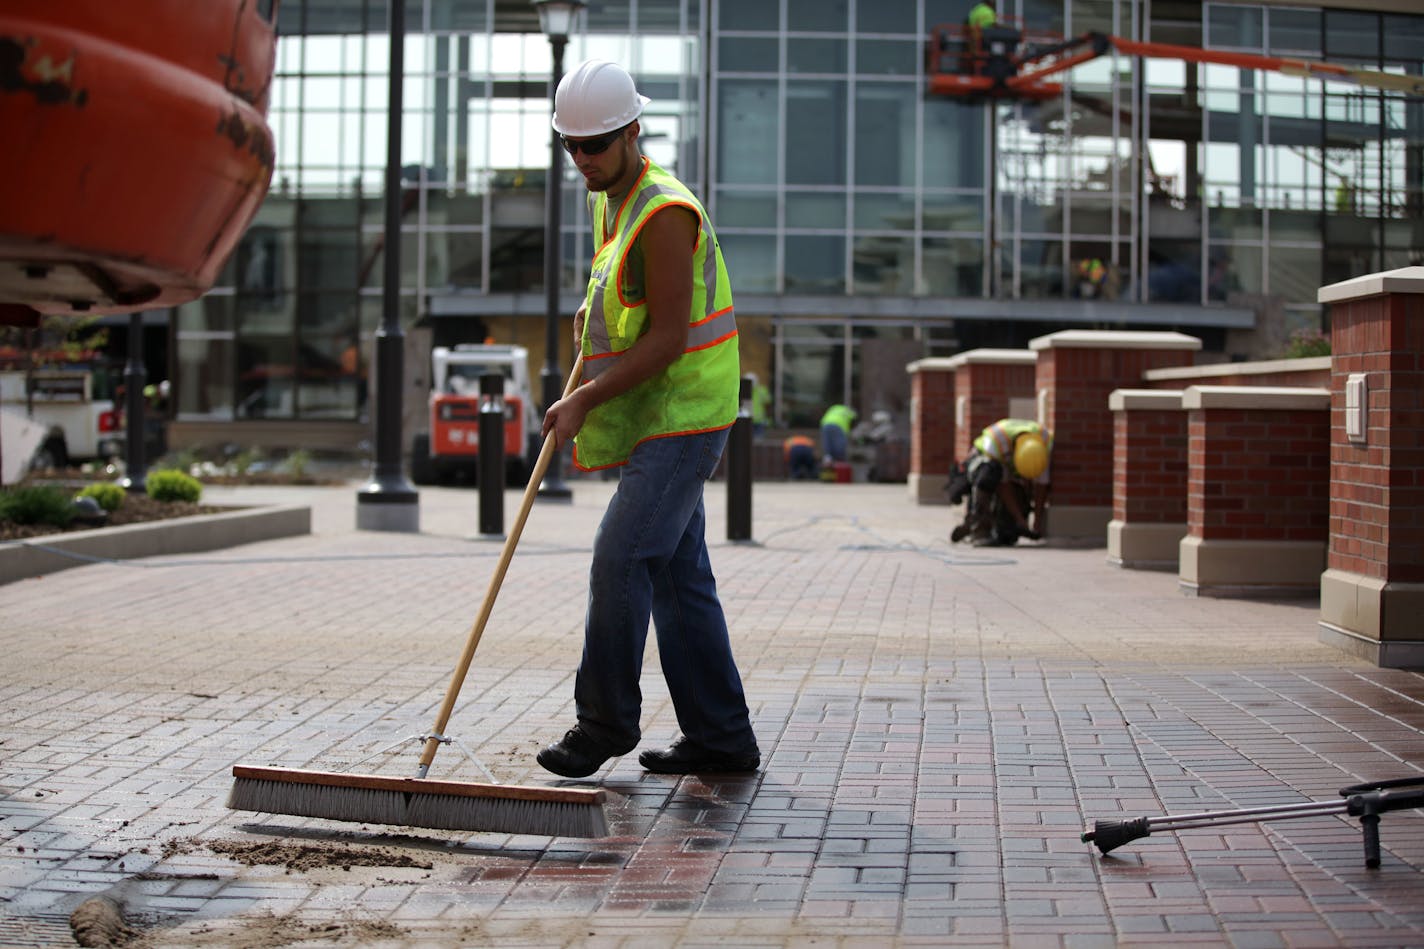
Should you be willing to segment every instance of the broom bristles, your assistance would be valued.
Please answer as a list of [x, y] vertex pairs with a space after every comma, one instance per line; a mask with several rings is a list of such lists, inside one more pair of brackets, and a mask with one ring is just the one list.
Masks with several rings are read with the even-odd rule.
[[346, 821], [451, 830], [483, 831], [561, 837], [606, 837], [610, 833], [604, 808], [606, 794], [601, 790], [514, 786], [382, 777], [341, 773], [234, 766], [234, 784], [226, 804], [229, 809]]

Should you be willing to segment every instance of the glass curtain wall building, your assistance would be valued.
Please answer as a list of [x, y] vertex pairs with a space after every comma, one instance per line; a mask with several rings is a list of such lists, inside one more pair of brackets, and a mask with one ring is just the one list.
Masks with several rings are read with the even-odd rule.
[[[1080, 65], [1043, 101], [976, 100], [927, 93], [931, 29], [964, 22], [969, 0], [592, 0], [564, 56], [567, 65], [595, 56], [624, 63], [653, 102], [643, 120], [643, 151], [687, 182], [707, 203], [734, 281], [745, 368], [771, 384], [778, 424], [812, 426], [830, 402], [904, 414], [908, 405], [907, 361], [979, 346], [1022, 346], [1035, 335], [1071, 327], [1175, 329], [1196, 334], [1220, 357], [1246, 354], [1244, 338], [1321, 325], [1316, 288], [1359, 274], [1418, 263], [1424, 253], [1424, 102], [1393, 93], [1223, 65], [1108, 55]], [[366, 410], [365, 360], [381, 311], [387, 61], [386, 6], [381, 0], [283, 0], [271, 115], [279, 154], [271, 193], [215, 290], [176, 313], [177, 420], [357, 422]], [[526, 0], [407, 0], [401, 318], [425, 345], [494, 340], [527, 344], [536, 370], [544, 354], [543, 248], [551, 51]], [[1097, 31], [1138, 40], [1342, 63], [1413, 76], [1424, 74], [1424, 18], [1389, 0], [1371, 10], [1177, 0], [1006, 0], [999, 15], [1037, 38]], [[582, 183], [564, 166], [560, 274], [564, 313], [578, 306], [593, 250]]]

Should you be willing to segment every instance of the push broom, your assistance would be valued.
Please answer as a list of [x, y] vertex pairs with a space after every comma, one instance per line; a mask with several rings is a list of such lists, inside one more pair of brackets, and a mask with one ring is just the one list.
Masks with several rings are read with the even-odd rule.
[[[606, 792], [599, 790], [442, 781], [426, 778], [439, 745], [453, 740], [443, 735], [538, 489], [553, 456], [555, 435], [550, 431], [531, 472], [516, 519], [508, 535], [478, 615], [470, 631], [431, 733], [422, 737], [425, 743], [415, 778], [403, 778], [336, 772], [237, 765], [233, 767], [234, 785], [226, 804], [230, 809], [345, 821], [431, 828], [570, 837], [602, 837], [609, 833], [604, 807]], [[582, 357], [580, 353], [563, 393], [567, 398], [581, 375]]]

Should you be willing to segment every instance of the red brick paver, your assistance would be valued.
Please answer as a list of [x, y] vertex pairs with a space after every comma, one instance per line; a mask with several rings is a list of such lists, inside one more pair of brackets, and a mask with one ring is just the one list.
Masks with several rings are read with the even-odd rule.
[[[343, 768], [429, 726], [500, 549], [478, 535], [474, 492], [422, 488], [421, 534], [355, 532], [354, 489], [210, 489], [208, 497], [312, 503], [314, 534], [200, 555], [92, 566], [0, 587], [0, 787], [0, 944], [63, 945], [65, 916], [86, 896], [114, 892], [156, 945], [240, 945], [260, 927], [291, 926], [291, 943], [408, 946], [1100, 946], [1174, 944], [1247, 947], [1424, 945], [1424, 819], [1417, 810], [1384, 815], [1382, 868], [1365, 870], [1358, 824], [1342, 815], [1157, 834], [1102, 857], [1078, 836], [1091, 820], [1333, 799], [1341, 785], [1424, 773], [1424, 678], [1362, 664], [1317, 642], [1317, 604], [1185, 598], [1172, 574], [1113, 569], [1098, 549], [949, 547], [950, 509], [915, 507], [901, 486], [757, 485], [755, 544], [723, 542], [725, 486], [708, 488], [713, 554], [765, 759], [757, 776], [682, 778], [645, 774], [629, 754], [596, 777], [614, 796], [612, 837], [598, 840], [436, 832], [237, 813], [223, 808], [233, 762]], [[552, 784], [532, 753], [572, 723], [572, 672], [578, 657], [590, 539], [610, 486], [576, 480], [574, 505], [535, 508], [450, 727], [502, 781]], [[430, 867], [355, 866], [297, 870], [241, 863], [218, 850], [236, 842], [393, 851]], [[677, 730], [651, 645], [645, 670], [645, 747], [665, 743]], [[418, 751], [409, 743], [358, 766], [364, 771], [411, 774]], [[433, 770], [444, 778], [483, 780], [457, 750], [443, 749]]]

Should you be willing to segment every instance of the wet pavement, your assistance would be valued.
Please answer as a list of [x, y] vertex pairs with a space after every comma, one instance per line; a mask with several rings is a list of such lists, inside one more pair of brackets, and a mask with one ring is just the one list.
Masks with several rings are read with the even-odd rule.
[[[709, 542], [764, 758], [755, 776], [688, 778], [644, 773], [629, 753], [583, 784], [609, 790], [612, 837], [590, 840], [397, 828], [229, 811], [223, 806], [236, 762], [410, 776], [438, 706], [501, 549], [480, 535], [474, 490], [421, 488], [419, 534], [356, 532], [354, 488], [208, 488], [207, 502], [310, 504], [313, 534], [205, 553], [90, 565], [0, 588], [0, 946], [73, 946], [68, 915], [88, 897], [109, 894], [149, 946], [570, 946], [613, 947], [951, 946], [1080, 947], [1179, 944], [1256, 947], [1424, 946], [1424, 813], [1409, 809], [1383, 815], [1381, 867], [1366, 869], [1359, 822], [1344, 813], [1153, 834], [1103, 856], [1079, 836], [1093, 820], [1334, 801], [1345, 784], [1424, 776], [1424, 676], [1372, 667], [1318, 642], [1318, 602], [1205, 599], [1183, 595], [1174, 574], [1118, 570], [1101, 550], [1035, 546], [998, 550], [947, 544], [958, 509], [915, 506], [902, 485], [756, 484], [753, 543], [726, 542], [726, 485], [708, 486]], [[558, 784], [532, 756], [570, 726], [591, 540], [611, 484], [574, 479], [572, 504], [539, 502], [528, 522], [448, 730], [501, 782]], [[651, 641], [644, 676], [644, 748], [666, 745], [677, 729]], [[451, 746], [437, 756], [431, 777], [483, 782], [480, 766]]]

